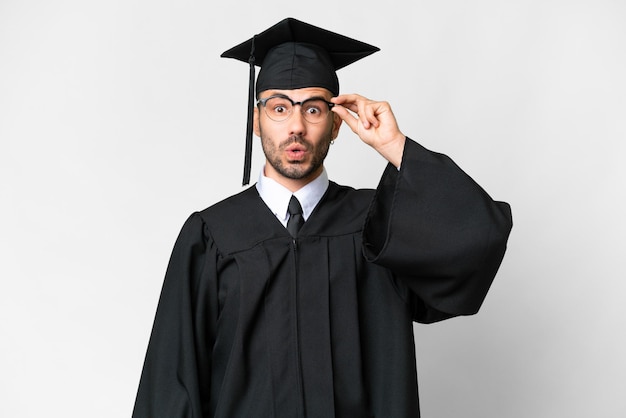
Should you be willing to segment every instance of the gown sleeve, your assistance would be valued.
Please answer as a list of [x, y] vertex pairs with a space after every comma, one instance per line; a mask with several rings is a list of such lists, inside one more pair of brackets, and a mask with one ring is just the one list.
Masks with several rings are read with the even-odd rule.
[[512, 225], [511, 209], [507, 203], [495, 201], [447, 156], [429, 151], [407, 137], [400, 171], [389, 163], [378, 187], [365, 224], [363, 236], [363, 249], [366, 259], [391, 270], [399, 285], [407, 287], [415, 321], [429, 323], [459, 315], [475, 314], [481, 305], [504, 256], [507, 241]]
[[214, 314], [210, 298], [216, 295], [213, 286], [216, 268], [216, 252], [203, 221], [199, 215], [194, 214], [184, 224], [174, 247], [166, 273], [148, 347], [132, 417], [137, 418], [195, 418], [207, 416], [211, 366], [210, 362], [212, 342], [214, 335], [210, 319]]

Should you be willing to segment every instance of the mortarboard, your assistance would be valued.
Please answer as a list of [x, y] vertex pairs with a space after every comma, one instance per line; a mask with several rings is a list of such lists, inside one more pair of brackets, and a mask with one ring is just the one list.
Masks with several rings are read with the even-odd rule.
[[[252, 38], [224, 52], [221, 57], [232, 58], [249, 63], [250, 71], [249, 97], [243, 184], [249, 184], [252, 148], [252, 127], [255, 96], [261, 92], [270, 89], [288, 90], [309, 87], [320, 87], [328, 89], [334, 95], [339, 95], [339, 85], [336, 71], [379, 50], [379, 48], [292, 18], [287, 18]], [[261, 67], [255, 89], [255, 64]]]

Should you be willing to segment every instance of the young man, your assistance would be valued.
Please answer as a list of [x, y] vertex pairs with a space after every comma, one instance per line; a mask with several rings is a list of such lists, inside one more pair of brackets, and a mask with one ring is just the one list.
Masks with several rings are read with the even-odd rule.
[[[494, 201], [446, 156], [430, 152], [401, 133], [389, 105], [356, 95], [340, 95], [335, 70], [378, 49], [293, 19], [287, 19], [224, 54], [262, 67], [256, 84], [257, 104], [251, 115], [251, 128], [261, 140], [267, 162], [255, 186], [191, 216], [185, 223], [173, 251], [161, 295], [134, 410], [133, 418], [225, 417], [373, 417], [400, 418], [420, 416], [412, 322], [430, 323], [455, 316], [474, 314], [479, 309], [503, 257], [512, 220], [508, 204]], [[377, 190], [357, 190], [328, 181], [323, 162], [332, 140], [336, 139], [342, 120], [364, 141], [389, 161]]]

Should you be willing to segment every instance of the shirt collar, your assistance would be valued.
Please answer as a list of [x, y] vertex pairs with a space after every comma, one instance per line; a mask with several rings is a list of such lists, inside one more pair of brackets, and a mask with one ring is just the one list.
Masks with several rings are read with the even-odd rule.
[[303, 210], [303, 216], [306, 221], [323, 196], [327, 189], [329, 184], [328, 176], [325, 170], [315, 179], [294, 193], [289, 190], [271, 178], [264, 176], [264, 168], [260, 173], [256, 187], [261, 198], [283, 225], [286, 225], [289, 216], [287, 210], [290, 198], [293, 194], [298, 198]]

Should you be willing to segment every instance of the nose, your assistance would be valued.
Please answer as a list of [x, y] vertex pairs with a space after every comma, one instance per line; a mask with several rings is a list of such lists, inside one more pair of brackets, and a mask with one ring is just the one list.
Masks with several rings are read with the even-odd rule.
[[288, 119], [289, 125], [290, 135], [304, 135], [306, 128], [306, 123], [300, 107], [301, 106], [297, 105], [292, 108], [292, 113]]

